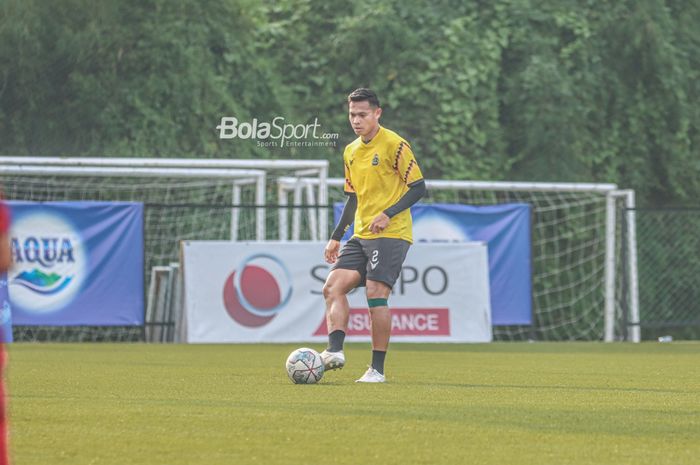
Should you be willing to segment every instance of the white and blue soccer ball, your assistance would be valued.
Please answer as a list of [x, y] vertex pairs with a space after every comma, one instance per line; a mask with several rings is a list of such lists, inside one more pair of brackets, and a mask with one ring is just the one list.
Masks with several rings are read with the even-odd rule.
[[289, 356], [286, 362], [286, 367], [287, 373], [291, 381], [296, 384], [312, 384], [316, 383], [323, 377], [324, 371], [324, 365], [319, 353], [312, 349], [308, 348], [300, 348], [293, 351]]

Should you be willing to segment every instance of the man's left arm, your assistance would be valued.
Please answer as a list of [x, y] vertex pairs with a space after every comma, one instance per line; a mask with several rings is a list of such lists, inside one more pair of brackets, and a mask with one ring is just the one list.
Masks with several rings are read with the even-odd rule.
[[392, 217], [401, 212], [409, 208], [424, 196], [427, 191], [425, 181], [422, 179], [410, 184], [408, 190], [396, 203], [385, 210], [376, 217], [372, 222], [369, 230], [376, 234], [382, 232], [389, 224]]
[[408, 190], [395, 204], [383, 211], [390, 218], [392, 218], [399, 213], [411, 207], [426, 194], [427, 191], [424, 179], [420, 179], [410, 184]]

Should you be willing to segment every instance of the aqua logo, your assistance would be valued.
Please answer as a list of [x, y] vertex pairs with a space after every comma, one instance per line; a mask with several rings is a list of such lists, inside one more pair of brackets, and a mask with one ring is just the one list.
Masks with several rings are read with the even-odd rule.
[[39, 238], [30, 236], [25, 239], [22, 245], [17, 238], [12, 238], [12, 250], [14, 263], [30, 262], [38, 264], [45, 267], [50, 267], [57, 263], [75, 261], [73, 250], [74, 248], [70, 238], [64, 237], [43, 237]]
[[28, 312], [41, 313], [53, 312], [65, 307], [75, 298], [85, 278], [86, 258], [81, 235], [68, 219], [56, 214], [41, 211], [36, 213], [26, 213], [17, 217], [11, 229], [11, 242], [14, 265], [9, 275], [10, 295], [13, 304]]
[[52, 269], [56, 264], [67, 263], [75, 263], [74, 247], [70, 238], [46, 237], [39, 238], [28, 236], [22, 244], [16, 237], [11, 238], [13, 260], [14, 264], [32, 263], [38, 267], [23, 271], [13, 279], [13, 283], [29, 289], [39, 294], [48, 295], [60, 292], [68, 286], [72, 280], [74, 276], [62, 276], [54, 272], [46, 273], [42, 269]]
[[13, 284], [21, 285], [40, 294], [48, 295], [57, 293], [66, 288], [73, 278], [72, 276], [67, 276], [63, 277], [55, 273], [47, 274], [38, 269], [34, 269], [29, 272], [24, 271], [14, 278]]

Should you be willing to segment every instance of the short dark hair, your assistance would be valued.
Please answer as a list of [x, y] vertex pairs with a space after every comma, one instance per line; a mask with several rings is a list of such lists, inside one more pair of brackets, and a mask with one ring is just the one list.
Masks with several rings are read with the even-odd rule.
[[348, 103], [352, 102], [356, 102], [367, 101], [373, 107], [379, 107], [380, 103], [376, 93], [370, 89], [364, 88], [358, 88], [348, 95]]

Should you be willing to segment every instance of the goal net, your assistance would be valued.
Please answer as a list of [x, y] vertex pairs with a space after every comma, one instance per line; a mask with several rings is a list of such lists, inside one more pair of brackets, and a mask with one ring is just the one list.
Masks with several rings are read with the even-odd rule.
[[[144, 235], [145, 289], [155, 293], [155, 299], [145, 296], [148, 303], [145, 326], [95, 327], [13, 326], [14, 340], [107, 341], [172, 340], [175, 317], [169, 310], [161, 312], [162, 302], [157, 298], [163, 293], [162, 270], [179, 261], [179, 243], [184, 240], [255, 240], [276, 239], [278, 211], [263, 208], [269, 196], [274, 201], [274, 192], [268, 192], [267, 179], [282, 174], [293, 174], [303, 170], [310, 172], [327, 170], [326, 162], [310, 161], [271, 163], [250, 161], [204, 160], [164, 160], [94, 159], [71, 160], [64, 159], [5, 157], [0, 164], [0, 184], [5, 199], [42, 202], [55, 201], [128, 201], [144, 203]], [[245, 167], [259, 165], [262, 169]], [[305, 220], [302, 227], [309, 228]], [[155, 277], [159, 282], [150, 282]], [[230, 168], [240, 165], [244, 168]]]
[[[173, 281], [173, 264], [179, 261], [179, 241], [184, 240], [327, 240], [333, 227], [332, 204], [344, 201], [341, 179], [326, 179], [327, 163], [318, 161], [288, 161], [286, 165], [259, 163], [259, 170], [247, 165], [237, 169], [225, 164], [206, 168], [199, 164], [205, 160], [170, 160], [168, 166], [136, 160], [121, 159], [127, 165], [99, 166], [100, 159], [93, 159], [97, 166], [20, 166], [7, 163], [0, 164], [1, 183], [6, 199], [36, 201], [135, 201], [144, 203], [145, 275], [149, 306], [153, 313], [146, 315], [146, 327], [92, 328], [15, 327], [15, 340], [142, 340], [153, 333], [161, 341], [173, 340], [177, 318], [170, 306], [162, 303], [173, 295], [168, 287]], [[626, 264], [634, 248], [628, 248], [626, 228], [631, 224], [623, 222], [625, 202], [613, 185], [491, 183], [429, 180], [427, 203], [433, 202], [481, 205], [518, 202], [532, 205], [533, 323], [527, 326], [495, 326], [495, 340], [617, 340], [626, 335], [626, 325], [635, 323], [622, 317], [633, 303], [636, 278]]]
[[[620, 340], [626, 335], [628, 321], [622, 321], [631, 303], [632, 290], [630, 284], [634, 279], [625, 261], [629, 253], [625, 230], [625, 192], [617, 191], [615, 185], [604, 184], [510, 183], [427, 180], [429, 194], [420, 202], [483, 205], [507, 203], [527, 203], [532, 206], [533, 324], [526, 326], [494, 326], [494, 340], [537, 340], [541, 341]], [[329, 179], [331, 202], [344, 202], [341, 179]], [[290, 193], [299, 182], [291, 178], [280, 179], [284, 192]]]

